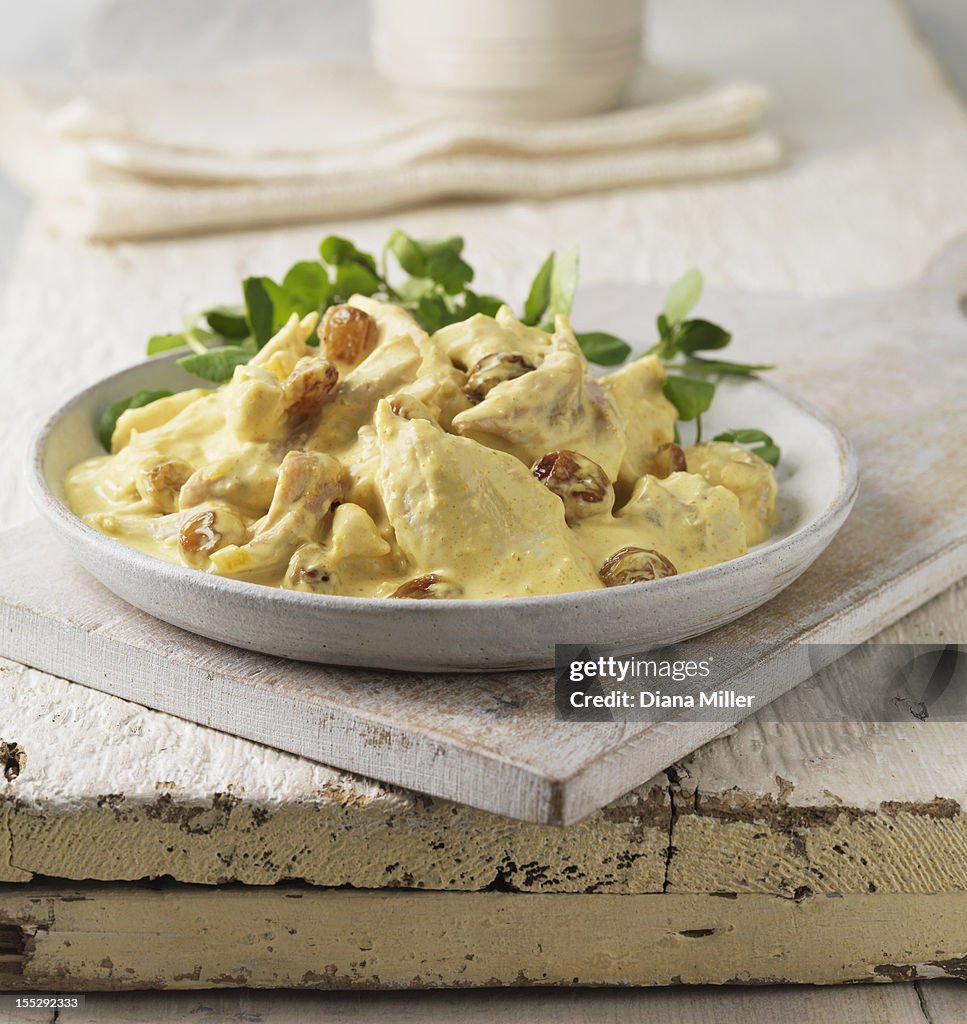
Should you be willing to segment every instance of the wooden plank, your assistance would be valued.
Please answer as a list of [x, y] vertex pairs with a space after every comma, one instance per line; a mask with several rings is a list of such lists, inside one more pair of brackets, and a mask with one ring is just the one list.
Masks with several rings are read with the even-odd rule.
[[967, 986], [951, 981], [937, 981], [933, 982], [918, 982], [917, 987], [920, 993], [924, 1014], [929, 1024], [959, 1024], [967, 1018]]
[[[495, 883], [521, 891], [609, 893], [755, 891], [793, 896], [798, 892], [935, 892], [967, 890], [967, 866], [962, 855], [967, 807], [967, 723], [805, 724], [781, 720], [786, 705], [798, 701], [798, 690], [773, 705], [775, 721], [747, 720], [729, 736], [701, 750], [654, 780], [566, 829], [522, 823], [338, 773], [320, 765], [173, 718], [8, 662], [0, 668], [0, 707], [5, 707], [4, 736], [17, 742], [26, 759], [21, 772], [0, 790], [0, 880], [26, 881], [34, 874], [68, 878], [133, 879], [164, 874], [184, 882], [270, 884], [291, 876], [316, 884], [478, 890]], [[885, 643], [963, 639], [967, 613], [967, 583], [961, 583], [878, 636]]]
[[174, 885], [163, 889], [119, 884], [98, 887], [0, 887], [0, 921], [23, 929], [26, 947], [20, 971], [6, 976], [3, 985], [16, 990], [43, 990], [51, 985], [75, 991], [150, 988], [187, 989], [233, 987], [365, 989], [630, 985], [824, 983], [903, 980], [956, 976], [967, 961], [967, 894], [860, 896], [797, 901], [770, 896], [572, 895], [368, 891], [295, 887], [209, 889]]
[[667, 780], [663, 776], [567, 829], [524, 823], [341, 774], [330, 768], [204, 728], [7, 662], [0, 665], [0, 735], [17, 743], [25, 758], [23, 770], [7, 783], [0, 778], [0, 880], [24, 881], [34, 874], [71, 878], [128, 879], [167, 875], [188, 882], [269, 885], [290, 877], [324, 885], [480, 890], [496, 883], [526, 891], [661, 891], [664, 882], [671, 809]]
[[[939, 892], [967, 888], [967, 813], [967, 723], [935, 721], [822, 723], [800, 719], [799, 714], [809, 683], [774, 705], [777, 720], [750, 719], [731, 735], [705, 747], [675, 767], [673, 845], [667, 877], [668, 891], [734, 891], [784, 894], [862, 892]], [[967, 586], [962, 583], [878, 635], [878, 643], [967, 642]], [[825, 690], [848, 684], [835, 665], [821, 674]]]
[[[70, 1024], [157, 1024], [201, 1018], [208, 1024], [239, 1024], [240, 1020], [269, 1024], [302, 1024], [309, 1020], [324, 1020], [329, 1024], [448, 1024], [458, 1018], [466, 1024], [504, 1024], [509, 1021], [525, 1021], [529, 1024], [627, 1024], [656, 1021], [673, 1024], [782, 1024], [791, 1019], [804, 1024], [955, 1024], [963, 1017], [939, 1016], [924, 1018], [913, 986], [879, 985], [875, 986], [693, 988], [576, 990], [493, 990], [389, 993], [383, 992], [236, 991], [89, 994], [85, 1010], [70, 1013]], [[940, 988], [959, 991], [967, 998], [967, 989], [942, 982], [921, 983], [926, 994]], [[34, 1018], [47, 1024], [50, 1016]], [[9, 1024], [21, 1024], [19, 1016]]]

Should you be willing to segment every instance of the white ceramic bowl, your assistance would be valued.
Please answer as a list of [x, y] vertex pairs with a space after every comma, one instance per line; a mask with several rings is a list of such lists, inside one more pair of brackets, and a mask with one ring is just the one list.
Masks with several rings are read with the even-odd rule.
[[459, 116], [539, 119], [577, 117], [609, 109], [619, 104], [642, 60], [643, 0], [487, 0], [371, 0], [371, 37], [374, 65], [406, 104], [420, 111]]
[[767, 427], [781, 444], [779, 522], [773, 536], [743, 557], [724, 564], [643, 585], [552, 596], [482, 601], [407, 601], [319, 595], [263, 587], [169, 564], [131, 549], [85, 525], [64, 503], [63, 479], [70, 466], [101, 451], [94, 428], [106, 404], [143, 388], [180, 390], [197, 385], [170, 357], [137, 364], [86, 389], [58, 409], [35, 438], [28, 469], [29, 484], [41, 512], [76, 559], [111, 591], [137, 607], [191, 632], [263, 653], [302, 660], [417, 671], [530, 669], [552, 666], [555, 643], [648, 647], [677, 642], [738, 618], [763, 603], [793, 582], [827, 546], [851, 509], [857, 488], [856, 462], [848, 442], [821, 412], [760, 380], [722, 383], [706, 422], [706, 434], [751, 423]]

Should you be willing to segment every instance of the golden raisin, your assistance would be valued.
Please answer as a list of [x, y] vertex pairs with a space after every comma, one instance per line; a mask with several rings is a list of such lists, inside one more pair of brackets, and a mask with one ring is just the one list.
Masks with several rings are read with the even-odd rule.
[[283, 390], [286, 410], [295, 415], [304, 415], [315, 411], [337, 384], [339, 375], [337, 369], [333, 363], [320, 359], [304, 358], [299, 361], [283, 384]]
[[241, 519], [233, 512], [226, 508], [209, 508], [190, 515], [183, 522], [178, 538], [178, 544], [183, 561], [192, 566], [199, 567], [203, 566], [214, 551], [229, 544], [238, 544], [244, 540], [245, 526]]
[[594, 513], [613, 493], [607, 474], [596, 462], [574, 451], [566, 449], [547, 453], [532, 468], [533, 475], [564, 502], [566, 520], [571, 522]]
[[180, 490], [192, 474], [193, 470], [189, 464], [181, 459], [174, 458], [160, 461], [139, 471], [135, 483], [138, 492], [142, 499], [164, 513], [174, 511], [177, 507]]
[[390, 597], [395, 598], [423, 599], [438, 598], [453, 598], [461, 595], [463, 589], [435, 573], [431, 573], [414, 578], [402, 584]]
[[338, 305], [327, 308], [318, 332], [327, 358], [351, 365], [355, 365], [363, 360], [375, 347], [378, 335], [378, 328], [375, 319], [364, 311], [349, 305]]
[[599, 571], [599, 577], [606, 586], [613, 587], [656, 580], [677, 574], [677, 569], [668, 559], [655, 550], [628, 546], [617, 551], [604, 562]]
[[470, 370], [463, 388], [464, 394], [473, 402], [479, 402], [498, 384], [514, 379], [534, 370], [534, 366], [520, 353], [491, 353], [478, 360]]
[[652, 474], [662, 480], [675, 472], [683, 472], [687, 471], [686, 457], [681, 446], [673, 442], [666, 442], [659, 446], [653, 461]]
[[306, 543], [297, 548], [291, 558], [282, 584], [283, 588], [318, 593], [335, 593], [336, 586], [333, 572], [328, 565], [328, 552], [321, 545], [314, 543]]

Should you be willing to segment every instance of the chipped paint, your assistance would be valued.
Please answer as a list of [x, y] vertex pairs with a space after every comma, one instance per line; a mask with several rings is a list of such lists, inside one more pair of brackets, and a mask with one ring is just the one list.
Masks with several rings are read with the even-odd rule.
[[0, 890], [0, 921], [14, 921], [24, 933], [22, 971], [3, 979], [9, 988], [35, 990], [56, 987], [77, 991], [249, 987], [340, 989], [456, 988], [483, 986], [546, 986], [874, 982], [964, 976], [967, 957], [967, 892], [932, 896], [849, 897], [798, 902], [761, 895], [739, 895], [734, 901], [664, 894], [612, 896], [384, 892], [302, 888], [296, 901], [282, 889], [213, 890], [175, 885], [160, 891], [139, 884], [89, 887], [78, 892], [46, 885]]

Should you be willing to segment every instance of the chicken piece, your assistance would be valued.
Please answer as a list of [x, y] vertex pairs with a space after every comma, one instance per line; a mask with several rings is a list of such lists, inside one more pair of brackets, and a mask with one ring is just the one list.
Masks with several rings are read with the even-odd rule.
[[224, 547], [212, 555], [214, 571], [223, 575], [267, 576], [284, 570], [295, 549], [306, 542], [315, 540], [322, 521], [334, 503], [343, 497], [342, 466], [335, 458], [318, 452], [290, 451], [282, 462], [272, 502], [265, 517], [256, 524], [251, 540], [244, 545]]
[[187, 407], [199, 399], [213, 394], [204, 388], [196, 388], [174, 394], [137, 408], [125, 410], [118, 419], [112, 437], [112, 453], [116, 453], [128, 445], [134, 433], [141, 434], [170, 422]]
[[285, 409], [285, 398], [281, 382], [273, 369], [250, 363], [236, 368], [232, 379], [225, 392], [227, 420], [237, 439], [242, 442], [264, 442], [281, 439], [286, 430]]
[[626, 442], [625, 452], [617, 478], [626, 495], [643, 474], [659, 471], [653, 460], [660, 446], [673, 440], [677, 410], [664, 396], [662, 389], [665, 378], [665, 370], [657, 356], [645, 356], [626, 365], [614, 372], [600, 377], [600, 384], [613, 401], [621, 416]]
[[354, 443], [360, 429], [370, 422], [379, 401], [411, 384], [418, 378], [423, 358], [419, 343], [428, 337], [408, 314], [400, 308], [355, 295], [349, 304], [363, 311], [375, 321], [378, 333], [375, 348], [364, 360], [342, 373], [339, 387], [329, 397], [322, 410], [317, 424], [307, 444], [309, 448], [339, 453]]
[[140, 511], [104, 511], [83, 515], [84, 522], [103, 533], [121, 539], [126, 546], [179, 565], [182, 561], [179, 553], [178, 540], [183, 518], [182, 514], [176, 512], [160, 515], [147, 515]]
[[589, 373], [586, 362], [565, 319], [559, 317], [549, 353], [535, 370], [493, 385], [481, 402], [453, 417], [452, 428], [455, 432], [487, 446], [513, 454], [529, 466], [549, 451], [567, 449], [576, 451], [600, 465], [610, 480], [614, 480], [621, 465], [626, 444], [621, 419], [613, 404]]
[[505, 453], [481, 447], [468, 439], [450, 435], [429, 420], [401, 418], [384, 400], [376, 410], [376, 424], [380, 454], [379, 491], [401, 553], [423, 575], [432, 575], [460, 588], [467, 598], [489, 598], [601, 588], [596, 569], [578, 547], [565, 523], [563, 502], [535, 479], [520, 461]]
[[308, 346], [307, 342], [312, 337], [318, 322], [318, 314], [313, 312], [300, 319], [295, 312], [272, 338], [254, 355], [247, 365], [269, 369], [277, 379], [282, 380], [290, 374], [297, 361], [306, 356], [318, 356], [318, 349]]
[[464, 321], [443, 328], [435, 333], [431, 340], [435, 349], [442, 352], [450, 362], [464, 372], [468, 372], [483, 359], [496, 353], [516, 353], [532, 367], [538, 367], [550, 351], [550, 337], [544, 330], [522, 324], [507, 306], [502, 306], [494, 318], [479, 313]]
[[338, 505], [333, 515], [331, 547], [336, 562], [342, 562], [352, 558], [380, 558], [390, 554], [391, 546], [381, 535], [370, 515], [358, 505], [348, 502]]
[[398, 393], [411, 395], [425, 406], [434, 420], [448, 430], [455, 415], [471, 404], [463, 393], [464, 373], [451, 362], [447, 353], [437, 342], [438, 334], [431, 338], [414, 323], [409, 328], [398, 317], [393, 321], [397, 331], [405, 330], [418, 351], [420, 360], [415, 374], [411, 381], [401, 385], [396, 389]]
[[680, 573], [716, 564], [742, 555], [746, 552], [745, 531], [737, 497], [725, 488], [711, 485], [697, 474], [677, 472], [662, 480], [648, 474], [637, 483], [630, 500], [613, 518], [597, 516], [576, 522], [573, 527], [578, 541], [599, 568], [620, 549], [630, 547], [656, 553], [666, 560]]
[[739, 501], [746, 532], [746, 542], [751, 547], [767, 539], [776, 521], [776, 506], [777, 485], [773, 467], [747, 448], [737, 444], [715, 441], [689, 447], [684, 454], [690, 471], [699, 474], [710, 483], [723, 486], [736, 495]]
[[335, 385], [334, 366], [319, 358], [318, 351], [307, 346], [306, 341], [311, 336], [318, 318], [314, 312], [300, 320], [294, 313], [286, 323], [247, 364], [236, 367], [232, 379], [224, 390], [223, 398], [227, 421], [239, 441], [254, 442], [280, 440], [289, 429], [287, 414], [290, 409], [301, 412], [300, 402], [316, 405]]
[[327, 544], [312, 542], [301, 545], [292, 556], [282, 583], [282, 588], [317, 593], [356, 593], [370, 589], [396, 570], [387, 559], [392, 547], [380, 534], [374, 522], [365, 510], [353, 503], [342, 503], [333, 512], [331, 537]]
[[196, 470], [182, 486], [179, 496], [179, 506], [183, 511], [212, 500], [226, 502], [257, 518], [265, 514], [271, 502], [278, 479], [279, 465], [284, 454], [278, 446], [263, 443], [234, 445], [230, 453]]

